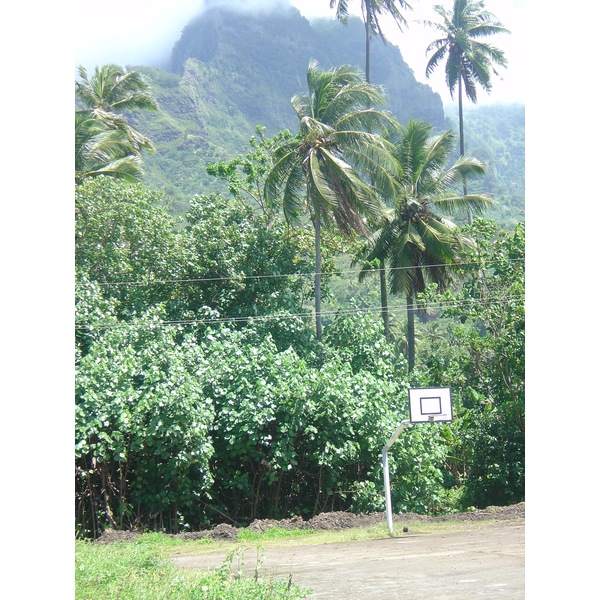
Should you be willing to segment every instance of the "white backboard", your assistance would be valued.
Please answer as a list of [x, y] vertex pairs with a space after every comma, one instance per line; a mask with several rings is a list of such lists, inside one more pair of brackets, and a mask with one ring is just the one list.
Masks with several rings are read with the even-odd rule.
[[448, 422], [452, 421], [452, 404], [450, 388], [409, 388], [409, 399], [410, 423], [436, 422]]

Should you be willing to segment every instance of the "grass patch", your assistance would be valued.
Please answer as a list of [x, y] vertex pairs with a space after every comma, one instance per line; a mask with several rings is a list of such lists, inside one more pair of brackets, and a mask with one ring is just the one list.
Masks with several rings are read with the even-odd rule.
[[292, 538], [300, 538], [304, 539], [316, 533], [314, 529], [285, 529], [278, 527], [272, 527], [263, 532], [258, 532], [246, 530], [243, 530], [238, 533], [238, 541], [245, 542], [251, 542], [255, 541], [260, 542], [282, 540], [288, 541]]
[[[378, 523], [367, 527], [331, 530], [297, 529], [286, 530], [276, 527], [269, 529], [262, 533], [243, 530], [239, 532], [237, 541], [225, 541], [204, 539], [198, 540], [181, 540], [171, 554], [182, 554], [224, 552], [242, 548], [253, 550], [270, 547], [302, 545], [311, 545], [390, 538], [386, 523]], [[411, 535], [418, 534], [446, 533], [489, 526], [490, 521], [463, 521], [457, 520], [440, 522], [420, 521], [395, 522], [392, 537], [401, 537], [405, 534], [402, 527], [407, 526]]]
[[75, 566], [75, 599], [104, 600], [111, 598], [122, 600], [163, 600], [167, 598], [175, 600], [294, 600], [307, 597], [307, 592], [292, 583], [291, 578], [287, 581], [258, 577], [258, 568], [254, 577], [244, 576], [234, 565], [234, 558], [239, 563], [243, 558], [239, 549], [233, 549], [221, 567], [209, 572], [185, 571], [175, 568], [168, 559], [169, 553], [181, 543], [159, 534], [142, 535], [136, 542], [120, 542], [108, 545], [102, 545], [76, 541]]

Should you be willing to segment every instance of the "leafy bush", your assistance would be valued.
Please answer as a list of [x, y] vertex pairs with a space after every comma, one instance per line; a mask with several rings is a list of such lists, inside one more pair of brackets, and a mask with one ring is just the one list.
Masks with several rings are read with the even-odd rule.
[[[503, 231], [491, 221], [476, 219], [470, 230], [479, 244], [469, 259], [473, 263], [460, 289], [443, 294], [442, 321], [446, 324], [445, 339], [442, 343], [432, 341], [438, 337], [433, 335], [422, 353], [421, 373], [424, 381], [439, 381], [452, 387], [456, 401], [455, 422], [448, 428], [449, 466], [454, 475], [456, 486], [464, 486], [461, 493], [463, 506], [504, 505], [524, 500], [525, 428], [525, 315], [524, 304], [525, 272], [525, 233], [523, 224], [517, 225], [512, 233]], [[424, 294], [424, 299], [432, 300], [437, 296]]]
[[[257, 335], [250, 327], [241, 332], [223, 328], [210, 332], [201, 345], [208, 368], [204, 373], [204, 395], [213, 397], [216, 414], [213, 429], [214, 448], [214, 498], [219, 501], [219, 510], [238, 522], [267, 517], [276, 518], [296, 514], [308, 517], [325, 510], [358, 510], [370, 512], [382, 509], [381, 449], [407, 412], [407, 385], [401, 374], [406, 365], [403, 361], [394, 370], [379, 325], [375, 326], [368, 316], [341, 317], [342, 322], [331, 326], [336, 331], [355, 331], [352, 344], [346, 340], [342, 355], [324, 353], [324, 362], [320, 366], [312, 365], [298, 356], [292, 348], [279, 351], [270, 336], [254, 344], [247, 343]], [[434, 427], [427, 432], [410, 431], [396, 449], [401, 458], [391, 462], [394, 471], [405, 483], [395, 501], [399, 508], [426, 512], [437, 507], [444, 492], [444, 440]], [[365, 356], [367, 342], [372, 342], [381, 354]]]
[[191, 523], [197, 524], [203, 520], [202, 498], [206, 498], [212, 481], [209, 463], [213, 450], [209, 432], [213, 411], [210, 401], [204, 398], [196, 374], [204, 365], [191, 336], [177, 341], [177, 331], [156, 321], [154, 327], [136, 321], [111, 327], [94, 343], [79, 363], [76, 374], [76, 462], [77, 522], [80, 535], [96, 534], [107, 523], [116, 528], [147, 524], [153, 519], [157, 528], [172, 531]]
[[470, 466], [463, 488], [463, 505], [483, 508], [492, 505], [501, 506], [508, 505], [523, 501], [525, 497], [525, 433], [520, 427], [514, 413], [514, 406], [507, 404], [495, 409], [490, 405], [484, 410], [477, 413], [470, 428], [469, 441], [471, 455]]
[[76, 219], [75, 224], [75, 261], [78, 280], [86, 278], [103, 286], [103, 296], [117, 303], [113, 306], [120, 318], [127, 318], [144, 312], [154, 305], [176, 303], [178, 287], [174, 285], [161, 283], [165, 280], [179, 280], [182, 275], [182, 265], [186, 265], [186, 250], [177, 231], [177, 220], [170, 216], [162, 206], [163, 195], [138, 184], [120, 182], [108, 177], [101, 176], [86, 180], [76, 187], [75, 200]]

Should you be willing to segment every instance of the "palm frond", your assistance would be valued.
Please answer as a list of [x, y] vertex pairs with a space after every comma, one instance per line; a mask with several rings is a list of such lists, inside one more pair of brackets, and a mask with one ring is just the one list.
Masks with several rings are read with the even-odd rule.
[[97, 119], [91, 111], [76, 111], [75, 116], [75, 178], [77, 182], [87, 177], [103, 174], [124, 178], [130, 180], [139, 180], [142, 175], [141, 160], [139, 154], [128, 139], [121, 131], [107, 128], [105, 124]]
[[298, 151], [298, 139], [293, 139], [282, 144], [273, 154], [273, 164], [265, 180], [264, 189], [264, 195], [266, 200], [271, 203], [277, 201], [283, 192], [283, 207], [286, 218], [291, 222], [295, 221], [306, 211], [306, 202], [302, 200], [306, 187], [302, 165], [302, 158]]
[[336, 16], [335, 18], [343, 23], [346, 23], [349, 15], [348, 10], [348, 0], [330, 0], [330, 9], [335, 7], [336, 11]]
[[486, 195], [478, 194], [469, 194], [465, 195], [449, 195], [445, 197], [436, 197], [435, 204], [439, 209], [443, 209], [448, 214], [466, 214], [470, 211], [476, 214], [483, 214], [489, 208], [495, 204], [494, 200]]
[[352, 230], [368, 236], [369, 230], [362, 215], [367, 215], [375, 221], [381, 215], [383, 208], [373, 188], [363, 180], [357, 172], [345, 161], [334, 153], [327, 149], [322, 149], [321, 157], [328, 174], [327, 179], [329, 188], [333, 193], [336, 200], [329, 205], [332, 215], [340, 231], [348, 235]]

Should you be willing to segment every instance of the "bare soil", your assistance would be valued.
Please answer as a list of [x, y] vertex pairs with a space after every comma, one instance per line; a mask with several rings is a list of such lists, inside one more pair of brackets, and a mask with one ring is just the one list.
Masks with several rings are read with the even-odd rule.
[[[338, 530], [352, 528], [361, 528], [386, 522], [385, 513], [381, 512], [363, 515], [357, 515], [347, 512], [326, 512], [307, 520], [297, 517], [289, 519], [277, 520], [266, 519], [253, 521], [245, 530], [257, 532], [262, 532], [275, 527], [287, 530], [295, 529], [328, 530]], [[497, 507], [493, 506], [477, 510], [440, 516], [432, 516], [407, 513], [393, 515], [393, 522], [406, 525], [413, 522], [477, 521], [525, 519], [525, 502], [514, 505]], [[207, 539], [237, 541], [238, 533], [242, 529], [223, 522], [210, 529], [193, 532], [185, 532], [171, 536], [182, 539]], [[119, 531], [108, 529], [95, 542], [102, 544], [120, 541], [134, 541], [141, 533], [134, 531]]]

